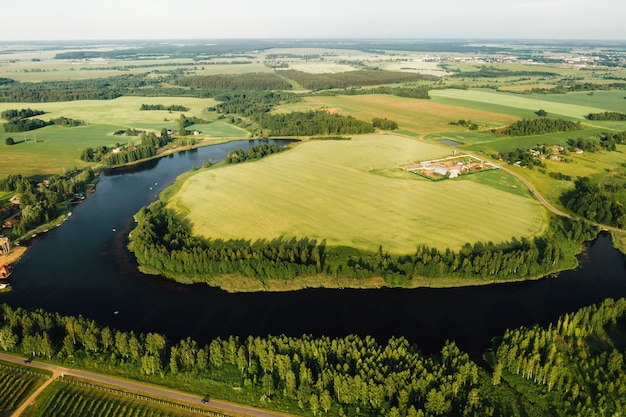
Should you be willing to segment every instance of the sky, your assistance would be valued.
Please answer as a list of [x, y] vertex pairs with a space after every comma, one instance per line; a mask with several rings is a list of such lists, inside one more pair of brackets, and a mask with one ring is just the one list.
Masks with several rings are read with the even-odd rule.
[[626, 40], [626, 0], [340, 0], [48, 0], [0, 0], [3, 18], [0, 27], [0, 41], [41, 40], [184, 39], [257, 38], [415, 38], [486, 39], [559, 39]]

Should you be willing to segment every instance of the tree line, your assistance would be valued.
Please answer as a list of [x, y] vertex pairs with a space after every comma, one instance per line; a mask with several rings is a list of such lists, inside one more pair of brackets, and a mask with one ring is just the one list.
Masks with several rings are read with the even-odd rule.
[[600, 121], [626, 121], [626, 114], [617, 112], [609, 112], [607, 111], [602, 113], [590, 113], [584, 117], [589, 120]]
[[248, 242], [244, 241], [208, 241], [194, 237], [184, 223], [160, 201], [139, 210], [136, 216], [137, 225], [131, 234], [129, 248], [134, 254], [140, 266], [146, 271], [172, 277], [182, 282], [206, 282], [209, 278], [227, 274], [237, 274], [255, 278], [263, 282], [267, 280], [293, 280], [301, 276], [323, 275], [358, 279], [382, 276], [387, 286], [410, 286], [413, 279], [420, 277], [447, 277], [493, 279], [501, 280], [526, 278], [549, 274], [564, 265], [571, 265], [572, 253], [565, 249], [573, 242], [581, 243], [594, 237], [598, 229], [585, 222], [559, 218], [554, 220], [545, 236], [532, 239], [516, 239], [500, 244], [478, 242], [472, 245], [467, 243], [458, 252], [447, 249], [443, 251], [425, 246], [417, 247], [414, 253], [402, 255], [390, 255], [381, 248], [375, 252], [353, 250], [350, 254], [327, 246], [326, 243], [308, 239], [277, 239], [273, 241]]
[[45, 112], [42, 110], [27, 108], [25, 109], [9, 109], [1, 112], [0, 115], [3, 119], [7, 120], [18, 119], [22, 119], [44, 114]]
[[291, 90], [291, 84], [282, 77], [276, 74], [270, 73], [247, 73], [243, 74], [220, 74], [200, 76], [192, 76], [180, 77], [175, 81], [178, 85], [195, 89], [232, 90]]
[[340, 338], [302, 336], [298, 337], [276, 336], [240, 338], [236, 336], [214, 339], [204, 345], [190, 338], [170, 342], [162, 334], [126, 332], [100, 326], [94, 321], [80, 317], [63, 316], [39, 310], [29, 311], [4, 304], [1, 311], [0, 348], [59, 363], [68, 363], [93, 369], [104, 367], [115, 369], [118, 375], [134, 376], [139, 372], [155, 383], [176, 386], [181, 377], [192, 382], [192, 389], [205, 395], [215, 384], [238, 388], [226, 391], [230, 400], [269, 407], [273, 404], [288, 406], [291, 412], [308, 415], [355, 416], [387, 415], [392, 416], [458, 415], [483, 416], [488, 410], [507, 407], [505, 399], [492, 394], [489, 376], [452, 342], [445, 343], [438, 356], [426, 356], [403, 338], [392, 338], [385, 343], [379, 343], [371, 337], [347, 336]]
[[127, 145], [123, 146], [118, 144], [115, 148], [110, 148], [104, 145], [94, 148], [88, 147], [81, 152], [80, 159], [86, 162], [100, 162], [110, 166], [122, 165], [128, 163], [151, 157], [156, 155], [158, 149], [166, 145], [170, 142], [171, 138], [168, 134], [167, 129], [162, 129], [159, 135], [153, 132], [140, 132], [139, 139], [141, 144], [137, 146], [131, 145]]
[[167, 106], [160, 104], [142, 104], [140, 107], [140, 111], [166, 110], [171, 111], [183, 111], [181, 112], [189, 111], [189, 108], [186, 107], [181, 105], [171, 105]]
[[276, 144], [262, 144], [256, 145], [250, 147], [245, 150], [240, 148], [229, 152], [224, 161], [227, 164], [234, 164], [259, 159], [271, 154], [282, 152], [286, 149], [284, 146], [279, 146]]
[[299, 112], [295, 112], [283, 114], [263, 114], [256, 119], [261, 127], [270, 131], [272, 135], [292, 135], [296, 136], [317, 135], [332, 135], [355, 134], [374, 133], [374, 128], [372, 124], [356, 119], [351, 116], [344, 116], [319, 110], [320, 111]]
[[576, 122], [568, 121], [561, 119], [551, 119], [543, 117], [536, 119], [525, 119], [515, 122], [509, 126], [501, 129], [497, 129], [491, 130], [495, 133], [510, 136], [516, 136], [539, 135], [548, 133], [565, 132], [578, 130], [582, 129], [581, 122]]
[[426, 355], [402, 337], [393, 337], [383, 344], [370, 337], [350, 335], [339, 338], [303, 336], [229, 337], [212, 339], [203, 343], [190, 338], [173, 341], [158, 333], [139, 333], [100, 326], [94, 320], [2, 305], [0, 311], [0, 349], [89, 369], [115, 369], [116, 375], [134, 377], [140, 373], [150, 382], [173, 387], [180, 385], [180, 380], [190, 381], [189, 390], [205, 395], [219, 387], [228, 400], [267, 407], [275, 406], [293, 413], [308, 415], [351, 416], [383, 415], [396, 417], [437, 416], [589, 416], [614, 415], [626, 408], [626, 372], [623, 333], [626, 328], [626, 299], [607, 299], [598, 305], [594, 305], [563, 315], [546, 327], [533, 326], [507, 330], [503, 335], [494, 339], [493, 349], [485, 353], [492, 370], [481, 368], [453, 342], [446, 342], [437, 355]]
[[341, 88], [397, 83], [423, 80], [424, 76], [420, 74], [404, 72], [387, 71], [379, 70], [367, 70], [351, 71], [331, 74], [331, 73], [316, 74], [290, 69], [292, 70], [278, 70], [276, 73], [289, 79], [292, 79], [305, 88], [313, 90], [319, 90]]

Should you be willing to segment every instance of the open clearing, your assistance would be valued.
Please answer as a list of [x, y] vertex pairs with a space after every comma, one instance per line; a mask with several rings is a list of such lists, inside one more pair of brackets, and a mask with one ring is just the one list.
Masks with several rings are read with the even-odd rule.
[[394, 135], [366, 135], [354, 137], [351, 141], [311, 141], [297, 145], [292, 150], [254, 162], [201, 171], [187, 179], [169, 202], [170, 206], [191, 222], [194, 234], [214, 239], [270, 240], [276, 238], [306, 237], [321, 240], [332, 246], [346, 246], [375, 251], [380, 245], [391, 253], [412, 253], [417, 245], [424, 244], [441, 249], [458, 249], [466, 242], [503, 242], [512, 238], [529, 237], [542, 233], [548, 224], [547, 210], [532, 198], [475, 181], [451, 180], [434, 183], [416, 176], [412, 179], [379, 174], [380, 170], [392, 170], [406, 163], [449, 156], [449, 150], [444, 147]]
[[401, 129], [407, 130], [422, 134], [438, 132], [459, 131], [467, 131], [464, 127], [450, 125], [450, 122], [462, 119], [470, 119], [476, 123], [485, 124], [496, 127], [507, 125], [519, 119], [518, 117], [496, 112], [435, 102], [429, 100], [405, 98], [388, 95], [364, 95], [360, 96], [324, 96], [306, 97], [304, 102], [279, 107], [279, 111], [283, 112], [315, 110], [323, 108], [333, 108], [340, 109], [342, 114], [352, 116], [358, 119], [370, 122], [375, 117], [387, 118], [396, 121]]

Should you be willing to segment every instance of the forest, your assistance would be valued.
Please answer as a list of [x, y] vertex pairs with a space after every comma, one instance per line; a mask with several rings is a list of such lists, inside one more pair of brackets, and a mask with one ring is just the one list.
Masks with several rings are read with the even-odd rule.
[[270, 131], [272, 136], [283, 135], [305, 136], [309, 135], [331, 135], [354, 134], [362, 134], [375, 132], [372, 123], [363, 122], [350, 116], [344, 116], [337, 114], [333, 114], [319, 110], [320, 111], [300, 112], [295, 112], [283, 114], [263, 114], [256, 119], [261, 127]]
[[495, 133], [510, 136], [516, 136], [539, 135], [548, 133], [565, 132], [583, 129], [580, 122], [573, 122], [560, 119], [539, 118], [537, 119], [525, 119], [515, 122], [509, 126], [498, 130], [491, 130]]
[[623, 228], [626, 227], [626, 187], [626, 178], [623, 174], [619, 175], [608, 176], [599, 181], [588, 177], [580, 177], [575, 180], [575, 188], [562, 196], [561, 199], [566, 208], [579, 215], [591, 221], [606, 225]]
[[250, 147], [245, 150], [240, 148], [229, 152], [224, 161], [227, 164], [235, 164], [247, 161], [257, 160], [271, 154], [282, 152], [287, 148], [279, 146], [276, 144], [261, 144], [259, 145], [255, 145]]
[[232, 90], [289, 90], [292, 86], [284, 78], [272, 73], [245, 73], [243, 74], [221, 74], [201, 76], [189, 76], [178, 78], [176, 82], [178, 85], [195, 89]]
[[626, 299], [617, 300], [607, 299], [603, 303], [583, 308], [578, 311], [561, 316], [556, 323], [551, 323], [547, 328], [535, 325], [507, 331], [503, 336], [495, 339], [491, 361], [493, 366], [493, 384], [498, 385], [505, 381], [533, 399], [539, 407], [558, 415], [569, 416], [584, 416], [619, 415], [626, 411], [626, 369], [624, 365], [625, 345], [623, 336], [626, 329]]
[[281, 75], [289, 79], [292, 79], [305, 88], [313, 90], [317, 90], [378, 85], [423, 80], [424, 76], [422, 74], [376, 70], [366, 70], [337, 73], [314, 74], [295, 70], [278, 70], [277, 74]]
[[446, 342], [437, 355], [426, 355], [402, 337], [394, 337], [383, 343], [368, 336], [351, 335], [340, 338], [301, 336], [230, 337], [213, 339], [204, 344], [190, 338], [172, 342], [159, 333], [138, 333], [99, 326], [94, 320], [2, 305], [0, 316], [0, 349], [75, 367], [104, 371], [115, 368], [116, 375], [142, 379], [157, 384], [178, 388], [183, 380], [192, 382], [188, 389], [201, 395], [218, 392], [218, 398], [270, 408], [275, 407], [302, 415], [359, 416], [564, 416], [589, 416], [612, 415], [623, 412], [626, 406], [626, 368], [624, 364], [624, 332], [626, 328], [626, 299], [609, 300], [564, 315], [547, 327], [534, 326], [508, 330], [493, 341], [493, 349], [485, 353], [490, 370], [476, 363], [453, 342]]
[[192, 236], [187, 226], [160, 201], [139, 210], [136, 216], [137, 226], [132, 232], [129, 247], [144, 271], [166, 275], [184, 283], [205, 282], [207, 278], [228, 274], [239, 274], [265, 282], [269, 280], [293, 280], [300, 276], [323, 275], [358, 279], [383, 276], [388, 287], [411, 287], [412, 280], [419, 277], [450, 277], [506, 280], [543, 276], [571, 262], [572, 254], [562, 249], [572, 242], [581, 243], [596, 236], [597, 229], [585, 222], [559, 218], [551, 222], [551, 228], [545, 236], [532, 239], [514, 239], [502, 244], [485, 243], [465, 244], [458, 253], [448, 249], [442, 251], [424, 246], [416, 248], [416, 253], [401, 255], [389, 255], [381, 246], [377, 252], [355, 251], [349, 253], [326, 246], [324, 241], [320, 242], [308, 239], [277, 239], [271, 242], [219, 241], [205, 241]]

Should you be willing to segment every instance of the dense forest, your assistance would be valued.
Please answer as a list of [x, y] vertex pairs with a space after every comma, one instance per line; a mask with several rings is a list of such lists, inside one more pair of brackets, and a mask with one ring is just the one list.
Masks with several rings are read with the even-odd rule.
[[600, 181], [586, 177], [581, 177], [576, 180], [574, 189], [564, 194], [561, 199], [565, 207], [577, 214], [585, 218], [598, 223], [622, 228], [626, 228], [626, 176], [622, 174], [615, 174], [617, 175], [608, 176]]
[[548, 274], [565, 265], [571, 266], [573, 255], [565, 250], [572, 242], [581, 243], [594, 237], [597, 229], [584, 222], [574, 222], [565, 218], [554, 219], [547, 235], [532, 240], [524, 239], [499, 244], [485, 243], [465, 244], [457, 253], [449, 249], [442, 251], [424, 246], [417, 247], [415, 253], [403, 255], [389, 255], [381, 246], [377, 252], [355, 251], [348, 253], [327, 247], [325, 243], [307, 239], [277, 239], [271, 242], [219, 241], [207, 241], [192, 236], [187, 227], [160, 201], [139, 210], [136, 216], [137, 226], [132, 232], [129, 247], [144, 271], [166, 275], [183, 282], [206, 282], [209, 278], [226, 274], [239, 274], [261, 280], [293, 280], [300, 276], [323, 274], [336, 277], [363, 278], [383, 276], [387, 286], [410, 286], [413, 279], [419, 277], [448, 277], [494, 279], [501, 280], [526, 278]]
[[516, 136], [539, 135], [548, 133], [565, 132], [583, 129], [580, 122], [573, 122], [560, 119], [539, 118], [537, 119], [525, 119], [515, 122], [508, 127], [492, 131], [496, 133], [508, 136]]
[[272, 73], [246, 73], [242, 74], [221, 74], [201, 76], [192, 76], [182, 77], [176, 80], [178, 85], [195, 89], [230, 90], [287, 90], [291, 89], [291, 85], [284, 78]]
[[406, 82], [424, 80], [424, 75], [414, 73], [373, 70], [352, 71], [339, 73], [331, 73], [315, 74], [294, 70], [280, 70], [276, 73], [293, 80], [305, 88], [315, 90], [365, 86]]
[[370, 123], [364, 122], [349, 116], [345, 117], [338, 114], [332, 114], [328, 112], [319, 110], [321, 111], [300, 112], [296, 112], [281, 114], [265, 114], [257, 118], [257, 120], [261, 127], [269, 130], [271, 135], [275, 136], [280, 135], [292, 135], [296, 136], [319, 135], [361, 134], [374, 132], [374, 126]]
[[559, 76], [559, 74], [545, 71], [526, 71], [522, 70], [518, 71], [514, 71], [503, 68], [499, 68], [492, 66], [483, 66], [477, 71], [458, 71], [453, 74], [452, 77], [477, 78], [490, 78], [513, 77], [528, 77], [532, 76], [547, 77], [552, 77]]
[[497, 385], [505, 381], [529, 397], [546, 415], [553, 414], [564, 416], [618, 416], [626, 411], [626, 371], [625, 362], [626, 300], [620, 299], [616, 301], [609, 299], [600, 304], [584, 308], [574, 313], [564, 315], [546, 328], [535, 326], [509, 330], [500, 338], [496, 339], [493, 349], [495, 353], [492, 360], [494, 366], [493, 383]]
[[426, 356], [403, 338], [394, 337], [382, 344], [372, 338], [352, 335], [339, 338], [300, 336], [237, 337], [217, 338], [203, 344], [190, 338], [172, 342], [159, 333], [137, 334], [100, 326], [92, 320], [2, 305], [0, 316], [0, 349], [63, 364], [95, 370], [115, 369], [116, 376], [141, 377], [154, 383], [179, 388], [182, 380], [190, 390], [202, 395], [210, 393], [224, 399], [266, 407], [275, 407], [302, 415], [357, 416], [528, 416], [582, 416], [619, 415], [626, 407], [626, 369], [624, 361], [624, 332], [626, 328], [626, 300], [609, 300], [563, 316], [546, 328], [536, 326], [510, 330], [494, 340], [493, 351], [485, 353], [492, 370], [482, 368], [452, 342], [446, 342], [437, 356]]
[[258, 116], [268, 112], [280, 103], [288, 103], [297, 102], [302, 99], [292, 93], [282, 92], [250, 91], [234, 91], [221, 94], [215, 97], [220, 103], [210, 110], [214, 110], [223, 115], [235, 114], [246, 117], [254, 116]]

